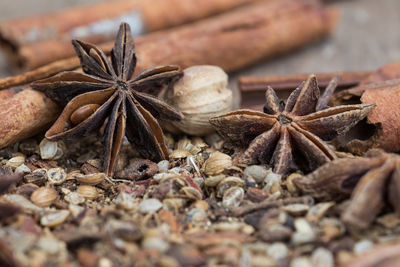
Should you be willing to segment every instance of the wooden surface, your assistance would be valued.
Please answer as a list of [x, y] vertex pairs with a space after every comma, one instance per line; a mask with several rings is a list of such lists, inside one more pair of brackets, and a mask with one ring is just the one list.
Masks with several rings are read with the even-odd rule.
[[[329, 1], [340, 8], [342, 16], [337, 29], [331, 37], [323, 41], [286, 56], [263, 62], [239, 72], [232, 74], [230, 83], [231, 87], [236, 86], [237, 76], [242, 75], [248, 75], [263, 76], [273, 74], [284, 74], [304, 72], [318, 72], [342, 70], [371, 70], [390, 62], [400, 61], [400, 33], [399, 29], [400, 23], [400, 0], [350, 0], [346, 1]], [[74, 5], [100, 2], [100, 0], [34, 0], [0, 0], [0, 16], [1, 20], [33, 14], [38, 14]], [[11, 74], [3, 57], [0, 55], [0, 77], [5, 77]]]

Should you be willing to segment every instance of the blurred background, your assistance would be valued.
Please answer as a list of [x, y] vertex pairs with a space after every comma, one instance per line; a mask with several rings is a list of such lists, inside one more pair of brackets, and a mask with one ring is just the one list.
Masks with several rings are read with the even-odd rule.
[[[329, 5], [334, 5], [340, 8], [341, 16], [338, 26], [330, 37], [291, 53], [252, 66], [231, 75], [231, 85], [234, 85], [238, 75], [247, 75], [264, 76], [272, 74], [282, 74], [344, 70], [373, 70], [383, 65], [391, 62], [400, 61], [400, 32], [398, 27], [400, 23], [400, 0], [349, 0], [347, 1], [327, 1]], [[37, 0], [33, 1], [27, 0], [1, 0], [0, 5], [0, 19], [5, 20], [54, 11], [73, 6], [103, 2], [99, 0]], [[0, 55], [0, 77], [5, 77], [12, 74], [3, 55]]]

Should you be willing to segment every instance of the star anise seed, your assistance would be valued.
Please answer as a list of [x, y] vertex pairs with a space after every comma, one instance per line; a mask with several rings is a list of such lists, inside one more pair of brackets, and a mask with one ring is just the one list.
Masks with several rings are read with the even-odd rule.
[[380, 150], [375, 149], [367, 152], [365, 157], [339, 159], [328, 163], [322, 166], [306, 176], [297, 178], [293, 182], [304, 192], [318, 199], [326, 201], [342, 199], [351, 196], [350, 203], [342, 215], [342, 219], [345, 224], [354, 228], [367, 228], [384, 206], [388, 203], [400, 214], [400, 155], [387, 153]]
[[53, 140], [78, 138], [89, 135], [98, 130], [105, 122], [104, 143], [105, 150], [104, 167], [106, 173], [112, 177], [124, 135], [144, 157], [157, 161], [168, 158], [168, 152], [164, 142], [162, 130], [156, 119], [167, 120], [181, 120], [181, 114], [173, 108], [146, 92], [156, 92], [164, 86], [169, 85], [177, 81], [183, 74], [178, 66], [166, 66], [156, 67], [146, 70], [132, 78], [136, 64], [136, 58], [133, 39], [128, 24], [122, 23], [119, 30], [114, 47], [111, 52], [111, 62], [101, 50], [95, 46], [78, 40], [73, 41], [74, 47], [80, 59], [82, 68], [84, 73], [70, 71], [61, 73], [53, 77], [36, 82], [32, 85], [35, 89], [43, 91], [52, 99], [61, 104], [66, 105], [62, 113], [55, 123], [46, 133], [46, 138]]
[[305, 171], [311, 171], [325, 163], [336, 158], [334, 151], [326, 142], [347, 131], [366, 116], [375, 106], [371, 104], [349, 105], [330, 107], [326, 106], [337, 84], [338, 76], [333, 79], [321, 98], [315, 75], [311, 75], [307, 80], [291, 93], [286, 103], [279, 99], [272, 88], [268, 87], [266, 93], [266, 102], [263, 113], [251, 110], [239, 110], [209, 119], [211, 123], [223, 137], [231, 141], [248, 147], [239, 158], [239, 163], [248, 164], [264, 164], [273, 166], [274, 172], [285, 175], [300, 168]]

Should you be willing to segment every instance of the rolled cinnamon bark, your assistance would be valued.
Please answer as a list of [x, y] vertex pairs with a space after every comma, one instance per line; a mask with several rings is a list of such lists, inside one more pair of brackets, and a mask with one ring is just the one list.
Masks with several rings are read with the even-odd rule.
[[259, 0], [145, 0], [127, 0], [108, 2], [87, 6], [73, 8], [66, 10], [30, 17], [6, 21], [0, 24], [0, 38], [3, 47], [8, 49], [11, 62], [17, 67], [24, 70], [38, 67], [56, 60], [71, 56], [74, 52], [70, 43], [71, 38], [89, 41], [96, 44], [114, 39], [116, 32], [121, 21], [125, 21], [130, 24], [134, 34], [138, 35], [149, 32], [179, 25], [220, 13], [238, 6]]
[[[194, 65], [206, 64], [219, 65], [227, 71], [234, 71], [260, 60], [287, 52], [329, 34], [336, 19], [336, 12], [330, 9], [326, 9], [316, 4], [315, 0], [279, 0], [250, 5], [228, 13], [193, 24], [136, 38], [136, 46], [138, 61], [137, 72], [157, 65], [176, 64], [183, 68]], [[9, 100], [0, 104], [0, 115], [3, 120], [0, 124], [0, 148], [32, 135], [40, 130], [44, 130], [47, 124], [53, 122], [57, 113], [56, 108], [52, 102], [41, 94], [28, 89], [16, 95]], [[51, 76], [61, 71], [74, 69], [79, 67], [79, 61], [76, 57], [56, 62], [23, 75], [11, 78], [0, 80], [0, 88], [9, 87], [19, 84], [26, 84], [35, 80]], [[102, 45], [106, 52], [110, 51], [112, 43]], [[28, 107], [33, 100], [32, 109]]]
[[59, 107], [42, 93], [26, 87], [19, 92], [5, 100], [0, 102], [0, 148], [34, 135], [42, 131], [46, 126], [51, 124], [56, 118], [59, 113]]
[[[243, 76], [239, 78], [239, 87], [243, 93], [248, 92], [261, 92], [263, 95], [267, 86], [270, 86], [276, 90], [293, 90], [300, 84], [308, 78], [310, 74], [290, 74], [288, 75], [273, 75], [265, 77]], [[372, 74], [374, 72], [368, 71], [361, 72], [346, 72], [342, 73], [341, 78], [338, 84], [337, 88], [348, 88], [359, 84], [363, 80]], [[328, 85], [330, 81], [337, 73], [317, 73], [316, 76], [318, 80], [318, 85], [320, 88], [324, 88]]]
[[[157, 65], [176, 64], [184, 68], [194, 65], [207, 64], [221, 66], [226, 72], [234, 71], [264, 59], [288, 52], [325, 36], [330, 33], [337, 19], [337, 10], [324, 8], [312, 0], [280, 0], [263, 2], [242, 7], [230, 12], [194, 23], [176, 28], [142, 36], [135, 39], [138, 61], [137, 72]], [[21, 75], [1, 80], [0, 89], [31, 82], [38, 79], [49, 77], [64, 70], [71, 70], [79, 67], [79, 60], [75, 57], [58, 61]], [[112, 49], [113, 41], [99, 46], [107, 53]], [[40, 59], [35, 55], [43, 54], [45, 51], [37, 51], [28, 57], [32, 60]]]
[[375, 108], [367, 117], [367, 121], [361, 123], [355, 127], [351, 137], [352, 141], [349, 142], [346, 135], [337, 140], [337, 145], [341, 148], [356, 154], [362, 154], [371, 148], [378, 147], [390, 152], [396, 152], [400, 151], [400, 107], [398, 103], [400, 102], [400, 63], [396, 62], [382, 67], [361, 82], [359, 86], [342, 91], [333, 95], [332, 102], [336, 105], [352, 103], [375, 104]]

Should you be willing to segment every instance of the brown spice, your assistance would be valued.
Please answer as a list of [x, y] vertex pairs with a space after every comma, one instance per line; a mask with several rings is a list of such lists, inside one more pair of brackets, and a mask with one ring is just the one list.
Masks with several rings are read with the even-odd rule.
[[336, 104], [354, 103], [375, 104], [376, 108], [368, 115], [366, 123], [360, 124], [358, 130], [353, 132], [351, 136], [346, 136], [338, 141], [338, 146], [351, 152], [357, 154], [361, 154], [374, 147], [381, 148], [393, 152], [400, 150], [400, 137], [398, 133], [400, 130], [398, 104], [400, 100], [400, 63], [394, 63], [382, 67], [367, 78], [361, 82], [359, 86], [340, 92], [333, 96], [333, 103]]
[[[2, 46], [9, 52], [10, 61], [20, 70], [32, 69], [37, 66], [74, 55], [74, 49], [70, 44], [70, 39], [78, 38], [82, 40], [96, 44], [113, 40], [117, 27], [122, 19], [129, 19], [136, 35], [163, 29], [183, 24], [226, 11], [235, 7], [257, 1], [258, 0], [204, 0], [200, 2], [193, 0], [156, 0], [144, 1], [131, 0], [127, 1], [117, 1], [101, 3], [85, 6], [80, 6], [37, 16], [20, 18], [1, 22], [0, 27], [0, 38]], [[164, 11], [173, 6], [173, 13]], [[39, 51], [46, 51], [44, 54]]]
[[[292, 90], [296, 88], [301, 82], [307, 79], [310, 74], [290, 74], [288, 75], [273, 75], [266, 77], [261, 77], [243, 76], [239, 78], [239, 86], [242, 92], [253, 91], [259, 91], [264, 92], [266, 87], [270, 86], [276, 90]], [[366, 71], [364, 72], [343, 72], [340, 80], [337, 87], [338, 89], [342, 88], [346, 88], [357, 85], [363, 80], [368, 77], [373, 73]], [[328, 86], [329, 82], [338, 74], [336, 73], [317, 73], [316, 76], [318, 80], [318, 84], [320, 88], [324, 88]]]
[[368, 227], [377, 215], [386, 205], [386, 200], [399, 214], [400, 210], [399, 202], [400, 196], [399, 188], [400, 182], [400, 156], [383, 152], [379, 150], [372, 150], [367, 153], [365, 158], [338, 159], [323, 166], [306, 176], [295, 179], [296, 185], [304, 192], [306, 192], [317, 198], [326, 200], [342, 198], [352, 194], [349, 206], [345, 210], [341, 217], [344, 222], [350, 227], [360, 229], [364, 229]]
[[[229, 72], [237, 70], [261, 60], [283, 54], [323, 37], [331, 32], [337, 20], [337, 11], [333, 9], [327, 9], [323, 8], [313, 0], [285, 0], [281, 1], [262, 1], [257, 4], [251, 5], [193, 24], [180, 27], [166, 31], [162, 31], [136, 38], [136, 45], [139, 51], [137, 73], [153, 66], [169, 64], [176, 64], [184, 68], [195, 65], [208, 64], [217, 65]], [[75, 57], [57, 61], [54, 57], [50, 60], [55, 62], [18, 76], [0, 80], [0, 88], [8, 88], [12, 86], [24, 84], [40, 79], [46, 78], [65, 70], [71, 70], [79, 68], [79, 60]], [[99, 45], [108, 56], [113, 46], [112, 42]], [[256, 37], [258, 42], [248, 42]], [[36, 51], [31, 56], [41, 54]], [[168, 50], [164, 49], [165, 44], [168, 44]]]
[[217, 117], [211, 118], [210, 122], [223, 137], [242, 146], [248, 146], [240, 157], [239, 162], [247, 165], [260, 163], [273, 166], [274, 172], [284, 175], [297, 170], [311, 171], [327, 162], [336, 159], [334, 151], [324, 142], [332, 139], [341, 134], [346, 132], [358, 122], [367, 116], [370, 111], [374, 108], [374, 104], [366, 105], [354, 105], [340, 106], [328, 108], [327, 103], [337, 83], [337, 79], [334, 79], [321, 98], [315, 75], [311, 75], [307, 80], [291, 93], [286, 103], [277, 98], [274, 90], [270, 87], [266, 90], [266, 103], [264, 107], [264, 113], [250, 110], [239, 110]]
[[0, 101], [0, 147], [4, 147], [8, 145], [39, 133], [45, 127], [52, 123], [56, 117], [59, 111], [59, 107], [42, 93], [28, 88], [26, 88], [5, 101]]
[[[163, 133], [156, 119], [169, 120], [181, 120], [181, 114], [163, 102], [145, 92], [151, 90], [160, 90], [179, 79], [183, 75], [178, 66], [165, 66], [157, 67], [147, 70], [132, 78], [136, 65], [136, 55], [129, 25], [122, 23], [113, 49], [111, 53], [111, 63], [100, 49], [93, 45], [78, 41], [72, 41], [80, 59], [84, 73], [76, 72], [63, 72], [56, 76], [36, 82], [32, 85], [35, 89], [44, 91], [48, 97], [61, 104], [67, 104], [62, 113], [55, 123], [46, 133], [46, 138], [50, 140], [71, 139], [89, 135], [100, 128], [108, 117], [104, 137], [104, 145], [105, 149], [104, 168], [106, 174], [112, 177], [124, 135], [143, 156], [159, 161], [168, 158], [168, 152], [163, 139]], [[80, 117], [74, 121], [79, 123], [75, 126], [71, 121], [76, 117]], [[89, 107], [90, 112], [82, 112]], [[92, 110], [94, 105], [98, 109]]]

